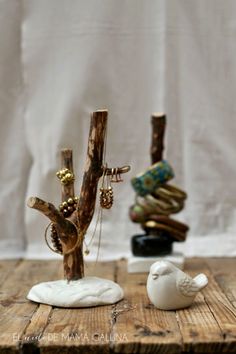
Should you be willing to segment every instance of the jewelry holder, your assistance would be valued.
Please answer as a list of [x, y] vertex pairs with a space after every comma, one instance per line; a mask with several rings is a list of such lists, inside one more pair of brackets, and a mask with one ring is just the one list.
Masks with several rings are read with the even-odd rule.
[[166, 123], [166, 116], [162, 113], [158, 114], [153, 114], [151, 118], [152, 128], [151, 158], [152, 166], [143, 173], [133, 178], [131, 182], [136, 192], [135, 204], [131, 206], [129, 214], [132, 221], [140, 224], [145, 233], [138, 235], [134, 235], [131, 240], [131, 247], [133, 256], [129, 257], [128, 262], [128, 272], [132, 273], [139, 272], [149, 272], [150, 266], [155, 262], [162, 259], [170, 261], [180, 268], [183, 267], [184, 258], [182, 253], [178, 252], [173, 252], [173, 243], [185, 241], [188, 228], [188, 226], [176, 220], [169, 217], [170, 214], [174, 214], [182, 210], [184, 206], [184, 202], [187, 197], [186, 193], [168, 182], [174, 177], [174, 172], [168, 162], [163, 160], [164, 138]]
[[100, 178], [106, 176], [111, 176], [111, 180], [115, 171], [116, 177], [130, 170], [130, 166], [125, 166], [121, 168], [109, 168], [104, 164], [103, 157], [104, 147], [106, 136], [108, 110], [99, 110], [92, 114], [91, 119], [86, 162], [79, 199], [75, 197], [74, 188], [74, 179], [72, 155], [72, 150], [66, 149], [62, 151], [62, 169], [57, 173], [57, 177], [60, 179], [62, 188], [62, 201], [59, 210], [52, 204], [45, 201], [37, 197], [33, 197], [29, 198], [27, 205], [43, 213], [51, 222], [51, 229], [52, 247], [47, 240], [47, 229], [45, 232], [45, 238], [48, 245], [54, 252], [61, 253], [63, 257], [64, 274], [65, 280], [52, 281], [35, 285], [30, 291], [27, 298], [33, 301], [60, 307], [88, 307], [115, 303], [123, 298], [123, 291], [118, 284], [112, 281], [95, 277], [84, 277], [83, 243], [86, 233], [94, 214], [98, 184]]

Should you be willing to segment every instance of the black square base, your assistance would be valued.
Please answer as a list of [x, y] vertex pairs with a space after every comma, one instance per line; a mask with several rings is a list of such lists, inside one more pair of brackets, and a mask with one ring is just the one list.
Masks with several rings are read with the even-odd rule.
[[166, 255], [172, 253], [172, 248], [173, 239], [172, 239], [167, 235], [163, 232], [161, 230], [160, 235], [146, 235], [148, 234], [137, 235], [133, 236], [131, 240], [131, 247], [133, 255], [136, 256], [146, 257], [153, 256], [159, 256]]

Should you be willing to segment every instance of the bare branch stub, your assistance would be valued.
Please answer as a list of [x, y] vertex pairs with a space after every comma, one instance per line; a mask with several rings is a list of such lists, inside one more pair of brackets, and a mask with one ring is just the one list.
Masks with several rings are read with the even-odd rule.
[[[75, 172], [73, 170], [73, 153], [71, 149], [62, 149], [61, 152], [61, 165], [62, 169], [65, 168], [69, 169], [71, 172]], [[74, 197], [75, 196], [74, 191], [74, 182], [72, 182], [68, 184], [61, 184], [61, 198], [62, 202]]]
[[[130, 166], [126, 165], [128, 166], [117, 167], [117, 174], [120, 175], [126, 173], [130, 171]], [[113, 171], [111, 171], [115, 169], [110, 168], [106, 168], [106, 175], [112, 175], [113, 173]], [[103, 169], [104, 171], [104, 168]]]
[[64, 217], [55, 206], [51, 203], [46, 202], [43, 200], [37, 197], [30, 197], [27, 203], [28, 207], [32, 208], [39, 211], [49, 218], [56, 226], [62, 242], [63, 250], [65, 252], [67, 252], [67, 250], [72, 249], [76, 243], [77, 239], [77, 232], [75, 227], [71, 222], [64, 218]]
[[153, 164], [162, 160], [163, 156], [164, 146], [164, 138], [166, 123], [166, 117], [164, 113], [154, 113], [151, 118], [152, 128], [152, 132], [151, 153], [151, 160], [152, 164]]

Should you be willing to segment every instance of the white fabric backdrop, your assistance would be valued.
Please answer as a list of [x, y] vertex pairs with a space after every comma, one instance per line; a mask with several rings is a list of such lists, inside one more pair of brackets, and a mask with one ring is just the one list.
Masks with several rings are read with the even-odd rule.
[[[132, 172], [125, 176], [125, 183], [115, 187], [115, 203], [113, 208], [104, 215], [101, 257], [109, 259], [128, 255], [130, 236], [140, 232], [140, 228], [128, 220], [128, 209], [134, 200], [134, 194], [129, 182], [130, 177], [148, 166], [150, 141], [150, 114], [155, 111], [166, 111], [168, 119], [166, 156], [175, 169], [176, 175], [175, 183], [187, 190], [189, 197], [185, 211], [178, 217], [191, 225], [190, 235], [184, 246], [187, 255], [236, 255], [235, 220], [236, 205], [234, 177], [236, 172], [235, 158], [236, 68], [236, 1], [204, 0], [158, 0], [154, 1], [76, 0], [0, 0], [0, 112], [1, 126], [0, 157], [1, 161], [0, 256], [53, 257], [44, 244], [43, 235], [48, 221], [38, 213], [25, 207], [25, 200], [33, 194], [58, 205], [60, 197], [60, 185], [54, 177], [60, 163], [59, 152], [62, 147], [73, 147], [75, 169], [77, 176], [76, 188], [79, 192], [85, 158], [90, 116], [90, 112], [106, 107], [109, 111], [107, 162], [112, 165], [132, 164]], [[92, 256], [97, 256], [94, 249]]]

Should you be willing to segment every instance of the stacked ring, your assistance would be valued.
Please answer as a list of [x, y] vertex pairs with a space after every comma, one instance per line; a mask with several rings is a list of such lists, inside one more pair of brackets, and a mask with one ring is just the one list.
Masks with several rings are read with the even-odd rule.
[[149, 215], [149, 220], [153, 220], [157, 222], [174, 228], [181, 232], [187, 232], [189, 229], [189, 227], [185, 224], [179, 221], [172, 219], [167, 216], [157, 215]]
[[130, 206], [129, 213], [130, 219], [134, 222], [138, 223], [142, 223], [146, 221], [147, 217], [147, 216], [146, 212], [145, 212], [143, 207], [137, 204]]
[[131, 206], [129, 214], [132, 221], [135, 222], [143, 222], [150, 219], [150, 214], [155, 215], [163, 215], [167, 216], [171, 214], [176, 213], [182, 210], [184, 206], [184, 200], [187, 196], [185, 192], [178, 188], [174, 186], [165, 184], [159, 187], [155, 192], [155, 196], [150, 194], [149, 194], [144, 197], [137, 195], [136, 198], [136, 205]]
[[175, 199], [176, 200], [180, 200], [182, 201], [186, 199], [187, 198], [187, 194], [185, 192], [173, 185], [168, 184], [164, 184], [155, 190], [154, 195], [161, 198], [165, 199], [165, 198], [169, 200], [171, 198]]
[[171, 241], [184, 241], [188, 230], [188, 226], [170, 218], [170, 214], [174, 214], [179, 212], [183, 209], [185, 200], [188, 197], [186, 193], [174, 185], [167, 184], [167, 181], [174, 177], [174, 173], [167, 161], [163, 160], [153, 165], [147, 170], [131, 180], [132, 185], [136, 192], [136, 197], [135, 204], [130, 207], [129, 213], [130, 217], [133, 222], [140, 223], [142, 227], [146, 232], [148, 236], [154, 236], [163, 237], [167, 234]]
[[135, 177], [131, 180], [132, 185], [138, 195], [143, 196], [147, 194], [149, 194], [154, 193], [158, 186], [163, 184], [174, 177], [174, 173], [172, 168], [167, 161], [163, 160], [153, 165], [143, 173], [142, 173]]
[[157, 206], [161, 209], [160, 210], [159, 214], [169, 215], [173, 213], [176, 213], [182, 210], [184, 206], [184, 203], [181, 201], [177, 201], [173, 199], [164, 199], [164, 200], [160, 198], [160, 199], [155, 198], [151, 195], [147, 195], [145, 198], [149, 203]]
[[158, 198], [158, 199], [154, 197], [150, 194], [149, 194], [144, 197], [138, 196], [136, 196], [136, 204], [142, 207], [146, 215], [152, 213], [152, 214], [169, 215], [173, 213], [176, 213], [183, 209], [184, 203], [180, 201], [177, 202], [176, 200], [172, 199], [166, 199]]
[[145, 231], [150, 232], [151, 229], [153, 231], [164, 230], [170, 233], [171, 236], [177, 241], [181, 242], [185, 241], [186, 237], [186, 232], [182, 232], [178, 230], [171, 226], [156, 222], [156, 221], [151, 220], [149, 221], [148, 221], [143, 224], [142, 223], [142, 227]]

